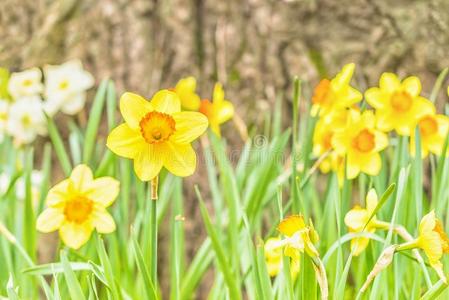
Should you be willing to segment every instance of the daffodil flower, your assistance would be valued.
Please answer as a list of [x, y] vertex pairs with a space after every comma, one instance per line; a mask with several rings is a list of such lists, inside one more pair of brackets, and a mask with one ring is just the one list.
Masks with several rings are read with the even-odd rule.
[[73, 60], [60, 65], [48, 65], [44, 67], [44, 73], [46, 81], [45, 92], [46, 98], [46, 112], [50, 115], [54, 115], [59, 110], [70, 115], [74, 115], [83, 109], [86, 101], [86, 91], [94, 85], [94, 79], [92, 75], [83, 69], [82, 63], [78, 60]]
[[196, 93], [196, 89], [197, 83], [194, 77], [190, 76], [190, 77], [183, 78], [179, 80], [174, 89], [174, 90], [178, 95], [180, 99], [182, 108], [186, 110], [194, 111], [198, 111], [200, 107], [201, 99]]
[[221, 136], [220, 125], [226, 122], [231, 119], [234, 115], [234, 107], [232, 103], [224, 99], [224, 92], [221, 84], [216, 83], [214, 87], [212, 103], [208, 100], [202, 100], [201, 105], [199, 109], [200, 112], [207, 116], [211, 130], [218, 136]]
[[351, 107], [362, 100], [362, 94], [354, 88], [349, 85], [354, 72], [355, 64], [351, 63], [344, 66], [340, 72], [331, 80], [325, 79], [321, 80], [315, 89], [312, 99], [312, 104], [311, 115], [316, 116], [319, 112], [321, 117], [322, 116], [327, 114], [334, 110], [339, 110], [345, 108]]
[[314, 129], [313, 140], [313, 149], [312, 151], [314, 155], [319, 158], [325, 155], [328, 155], [323, 158], [319, 166], [321, 171], [327, 174], [330, 170], [337, 171], [339, 165], [337, 162], [337, 156], [333, 150], [332, 142], [332, 138], [335, 132], [339, 131], [345, 128], [350, 114], [348, 109], [340, 109], [342, 110], [333, 111], [324, 117], [322, 117], [318, 120]]
[[181, 107], [179, 97], [176, 93], [168, 90], [161, 90], [155, 94], [150, 102], [136, 94], [126, 93], [120, 98], [120, 110], [125, 122], [112, 130], [107, 139], [107, 147], [117, 155], [134, 160], [134, 169], [138, 177], [144, 181], [149, 181], [156, 177], [163, 166], [174, 175], [184, 177], [193, 174], [196, 167], [196, 154], [190, 143], [204, 133], [208, 125], [208, 120], [203, 114], [196, 112], [181, 112]]
[[[274, 237], [267, 240], [264, 245], [264, 251], [267, 268], [268, 272], [271, 277], [275, 277], [282, 271], [283, 261], [283, 255], [281, 238], [277, 237]], [[300, 269], [300, 258], [298, 253], [294, 258], [291, 258], [290, 263], [290, 271], [293, 281], [297, 276]]]
[[21, 72], [11, 73], [8, 84], [8, 91], [11, 96], [15, 99], [22, 98], [20, 97], [36, 96], [43, 92], [44, 88], [42, 81], [42, 74], [39, 68], [32, 68]]
[[[344, 220], [346, 225], [351, 233], [359, 233], [363, 232], [374, 233], [378, 229], [389, 229], [389, 224], [385, 222], [378, 221], [375, 215], [370, 219], [378, 203], [378, 197], [374, 189], [370, 189], [366, 197], [366, 208], [362, 208], [357, 205], [347, 213]], [[363, 237], [351, 239], [351, 250], [354, 256], [358, 256], [365, 250], [369, 243], [369, 238]]]
[[69, 178], [54, 186], [49, 192], [46, 199], [47, 208], [40, 214], [37, 220], [37, 229], [42, 232], [46, 233], [58, 230], [61, 238], [64, 243], [71, 248], [78, 249], [88, 241], [94, 228], [100, 233], [111, 233], [117, 228], [113, 219], [106, 209], [115, 201], [119, 193], [119, 182], [111, 177], [103, 177], [94, 179], [91, 169], [85, 165], [78, 165], [72, 172]]
[[386, 148], [388, 144], [388, 139], [386, 134], [376, 129], [374, 113], [368, 110], [361, 113], [356, 110], [351, 110], [351, 114], [347, 125], [345, 129], [334, 134], [332, 138], [332, 146], [339, 155], [347, 158], [346, 167], [346, 174], [349, 179], [355, 178], [361, 172], [374, 176], [379, 173], [382, 165], [381, 157], [379, 152]]
[[417, 239], [411, 241], [398, 246], [397, 251], [401, 251], [405, 250], [418, 248], [423, 250], [427, 257], [431, 266], [432, 266], [442, 280], [446, 282], [446, 276], [444, 275], [443, 268], [441, 261], [443, 254], [449, 253], [449, 239], [440, 220], [436, 218], [434, 210], [423, 217], [419, 226], [419, 235]]
[[[433, 115], [426, 115], [419, 119], [418, 124], [420, 132], [421, 146], [421, 153], [423, 158], [428, 156], [429, 152], [439, 156], [441, 156], [443, 151], [444, 144], [449, 131], [449, 117], [444, 115], [435, 114]], [[412, 131], [410, 143], [410, 150], [412, 155], [415, 156], [416, 151], [415, 146], [415, 131]], [[447, 149], [446, 155], [449, 155], [449, 149]]]
[[13, 136], [16, 145], [27, 144], [33, 142], [38, 135], [45, 135], [47, 131], [45, 116], [43, 112], [43, 104], [41, 100], [38, 96], [31, 96], [29, 97], [23, 97], [11, 104], [9, 111], [6, 125], [6, 129], [9, 135]]
[[386, 132], [394, 130], [400, 135], [409, 136], [414, 130], [417, 121], [426, 115], [435, 114], [435, 107], [431, 102], [420, 95], [422, 89], [420, 80], [416, 76], [407, 77], [401, 82], [395, 74], [391, 73], [383, 73], [379, 81], [379, 87], [374, 87], [367, 90], [365, 94], [366, 100], [372, 107], [376, 109], [376, 117], [377, 127], [381, 130]]

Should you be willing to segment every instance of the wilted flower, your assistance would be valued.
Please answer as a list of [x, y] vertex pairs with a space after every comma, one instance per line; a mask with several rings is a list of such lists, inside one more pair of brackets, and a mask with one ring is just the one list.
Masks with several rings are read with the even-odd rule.
[[83, 69], [82, 63], [78, 60], [73, 60], [60, 65], [48, 65], [44, 67], [45, 82], [46, 110], [49, 115], [55, 114], [59, 109], [63, 112], [70, 115], [76, 114], [83, 109], [86, 101], [86, 91], [94, 85], [94, 79], [92, 75]]
[[33, 96], [29, 97], [23, 97], [12, 103], [9, 110], [9, 116], [7, 122], [7, 132], [13, 137], [16, 144], [18, 145], [30, 143], [35, 139], [37, 135], [45, 135], [47, 131], [45, 116], [43, 112], [43, 107], [41, 99], [37, 96]]
[[320, 112], [320, 117], [327, 114], [334, 110], [338, 110], [351, 107], [356, 103], [361, 101], [363, 96], [358, 90], [350, 86], [350, 82], [355, 68], [355, 64], [351, 63], [344, 66], [340, 72], [331, 80], [325, 79], [321, 80], [315, 89], [312, 101], [313, 104], [311, 112], [313, 116], [317, 115], [318, 111]]
[[114, 231], [116, 227], [113, 219], [106, 209], [114, 202], [119, 193], [119, 182], [111, 177], [103, 177], [94, 179], [90, 168], [85, 165], [78, 165], [72, 172], [69, 178], [54, 186], [49, 192], [46, 199], [47, 208], [40, 214], [37, 220], [37, 229], [45, 233], [54, 231], [59, 229], [59, 233], [64, 243], [71, 248], [78, 249], [88, 241], [94, 228], [100, 233], [110, 233]]
[[[264, 247], [264, 251], [267, 268], [268, 272], [271, 277], [275, 277], [282, 271], [283, 261], [283, 245], [280, 237], [275, 237], [274, 238], [270, 238], [265, 242]], [[293, 279], [297, 278], [300, 268], [300, 257], [298, 252], [294, 258], [289, 258], [290, 262], [290, 272]]]
[[375, 176], [379, 173], [382, 165], [381, 157], [379, 152], [386, 148], [388, 144], [388, 139], [386, 134], [376, 129], [375, 124], [375, 118], [373, 112], [368, 110], [362, 113], [352, 109], [346, 128], [335, 133], [332, 138], [332, 146], [339, 155], [347, 158], [346, 167], [346, 174], [349, 179], [355, 178], [360, 172]]
[[[421, 149], [422, 157], [426, 157], [429, 152], [439, 156], [442, 155], [444, 144], [449, 131], [449, 117], [444, 115], [434, 114], [436, 115], [427, 115], [418, 120], [418, 124], [420, 132], [421, 144]], [[410, 143], [410, 150], [412, 155], [415, 156], [416, 149], [415, 148], [415, 131], [412, 131]], [[446, 155], [449, 155], [449, 149], [447, 149]]]
[[174, 89], [174, 90], [178, 95], [180, 99], [182, 108], [187, 110], [196, 111], [199, 109], [201, 100], [199, 96], [196, 93], [196, 85], [197, 87], [196, 79], [191, 76], [186, 78], [179, 80]]
[[8, 91], [11, 96], [16, 99], [21, 97], [36, 96], [43, 92], [44, 87], [42, 83], [42, 74], [39, 68], [32, 68], [21, 72], [12, 73], [9, 79], [8, 86]]
[[368, 103], [376, 109], [376, 118], [377, 126], [381, 131], [386, 131], [396, 130], [397, 134], [408, 136], [413, 132], [417, 121], [426, 115], [430, 115], [435, 113], [435, 107], [430, 101], [420, 96], [421, 90], [421, 82], [417, 77], [413, 76], [406, 78], [401, 82], [395, 74], [391, 73], [383, 73], [379, 81], [379, 87], [374, 87], [367, 90], [365, 94]]
[[234, 107], [232, 103], [224, 98], [224, 92], [221, 83], [216, 83], [214, 87], [212, 103], [208, 100], [202, 100], [201, 105], [199, 111], [205, 115], [206, 115], [209, 121], [209, 125], [211, 129], [217, 136], [221, 136], [220, 125], [226, 122], [231, 119], [234, 115]]
[[107, 145], [117, 155], [134, 160], [134, 169], [138, 177], [144, 181], [149, 181], [156, 177], [163, 166], [174, 175], [182, 177], [192, 175], [196, 167], [196, 154], [190, 143], [204, 133], [208, 124], [207, 118], [203, 114], [196, 112], [182, 112], [179, 98], [176, 93], [166, 90], [161, 90], [155, 94], [150, 102], [138, 95], [126, 92], [120, 99], [120, 109], [125, 122], [114, 129], [108, 136]]

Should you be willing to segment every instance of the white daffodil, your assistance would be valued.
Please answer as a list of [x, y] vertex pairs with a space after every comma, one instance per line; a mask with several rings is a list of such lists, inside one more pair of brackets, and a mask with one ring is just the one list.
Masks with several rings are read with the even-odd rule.
[[9, 79], [8, 86], [8, 91], [11, 96], [16, 99], [21, 97], [34, 96], [38, 95], [43, 92], [44, 88], [42, 82], [42, 74], [39, 68], [32, 68], [21, 72], [12, 73]]
[[14, 140], [17, 145], [26, 144], [31, 142], [36, 138], [37, 134], [44, 135], [46, 134], [46, 123], [45, 116], [43, 112], [43, 103], [37, 95], [32, 97], [23, 97], [12, 103], [9, 111], [9, 115], [7, 123], [7, 132], [14, 137]]
[[6, 132], [6, 127], [9, 111], [9, 105], [10, 107], [9, 101], [8, 101], [5, 99], [0, 99], [0, 142], [2, 142], [4, 138], [5, 130]]
[[[31, 175], [31, 188], [32, 202], [35, 206], [37, 204], [40, 196], [40, 188], [43, 181], [43, 173], [38, 170], [32, 170]], [[25, 200], [26, 194], [25, 182], [25, 178], [23, 177], [18, 178], [14, 185], [15, 185], [15, 195], [18, 200]], [[9, 174], [3, 172], [0, 176], [0, 196], [7, 192], [10, 182], [12, 178]]]
[[67, 114], [72, 115], [77, 113], [83, 109], [86, 99], [86, 91], [94, 85], [94, 78], [90, 73], [84, 70], [80, 60], [73, 60], [58, 66], [52, 66], [48, 65], [44, 67], [44, 72], [46, 80], [45, 93], [47, 100], [45, 106], [46, 112], [50, 115], [54, 115], [59, 110]]

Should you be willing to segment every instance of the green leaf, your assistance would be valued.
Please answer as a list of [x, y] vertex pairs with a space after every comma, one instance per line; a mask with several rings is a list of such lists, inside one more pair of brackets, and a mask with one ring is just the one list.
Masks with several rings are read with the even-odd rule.
[[52, 118], [48, 116], [46, 116], [48, 128], [48, 133], [55, 149], [55, 152], [58, 158], [62, 168], [67, 178], [70, 175], [72, 168], [70, 160], [59, 132]]
[[141, 250], [138, 243], [137, 239], [133, 230], [132, 230], [131, 234], [132, 238], [132, 246], [135, 258], [139, 271], [142, 275], [143, 280], [147, 299], [158, 299], [157, 294], [149, 273], [149, 269], [146, 264]]
[[211, 240], [213, 249], [216, 255], [217, 260], [220, 271], [222, 272], [226, 283], [228, 287], [231, 299], [239, 300], [241, 297], [240, 290], [235, 279], [235, 275], [231, 270], [230, 265], [226, 257], [225, 252], [219, 239], [206, 208], [204, 202], [200, 193], [197, 186], [195, 186], [195, 190], [200, 203], [200, 211], [208, 234]]
[[61, 262], [64, 272], [64, 274], [69, 292], [72, 299], [81, 300], [86, 299], [84, 295], [79, 282], [76, 277], [75, 273], [74, 273], [68, 260], [66, 251], [61, 251]]
[[103, 80], [101, 83], [94, 99], [92, 107], [89, 114], [89, 118], [86, 131], [84, 143], [83, 154], [83, 162], [87, 164], [90, 162], [93, 151], [97, 141], [97, 136], [98, 128], [100, 123], [103, 110], [104, 104], [106, 97], [106, 90], [108, 86], [109, 80]]

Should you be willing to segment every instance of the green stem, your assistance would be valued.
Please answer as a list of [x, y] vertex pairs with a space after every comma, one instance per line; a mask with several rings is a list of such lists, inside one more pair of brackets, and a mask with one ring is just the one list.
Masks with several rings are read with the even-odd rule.
[[396, 251], [402, 251], [407, 250], [414, 249], [418, 247], [417, 245], [418, 241], [416, 240], [412, 240], [414, 241], [407, 242], [399, 245], [396, 249]]
[[150, 218], [151, 222], [151, 227], [150, 231], [151, 239], [151, 269], [150, 276], [151, 274], [151, 279], [156, 289], [158, 285], [157, 282], [157, 237], [158, 239], [157, 232], [157, 205], [158, 193], [157, 189], [158, 185], [158, 175], [150, 182], [151, 194], [151, 202], [150, 206], [151, 210], [151, 214]]

